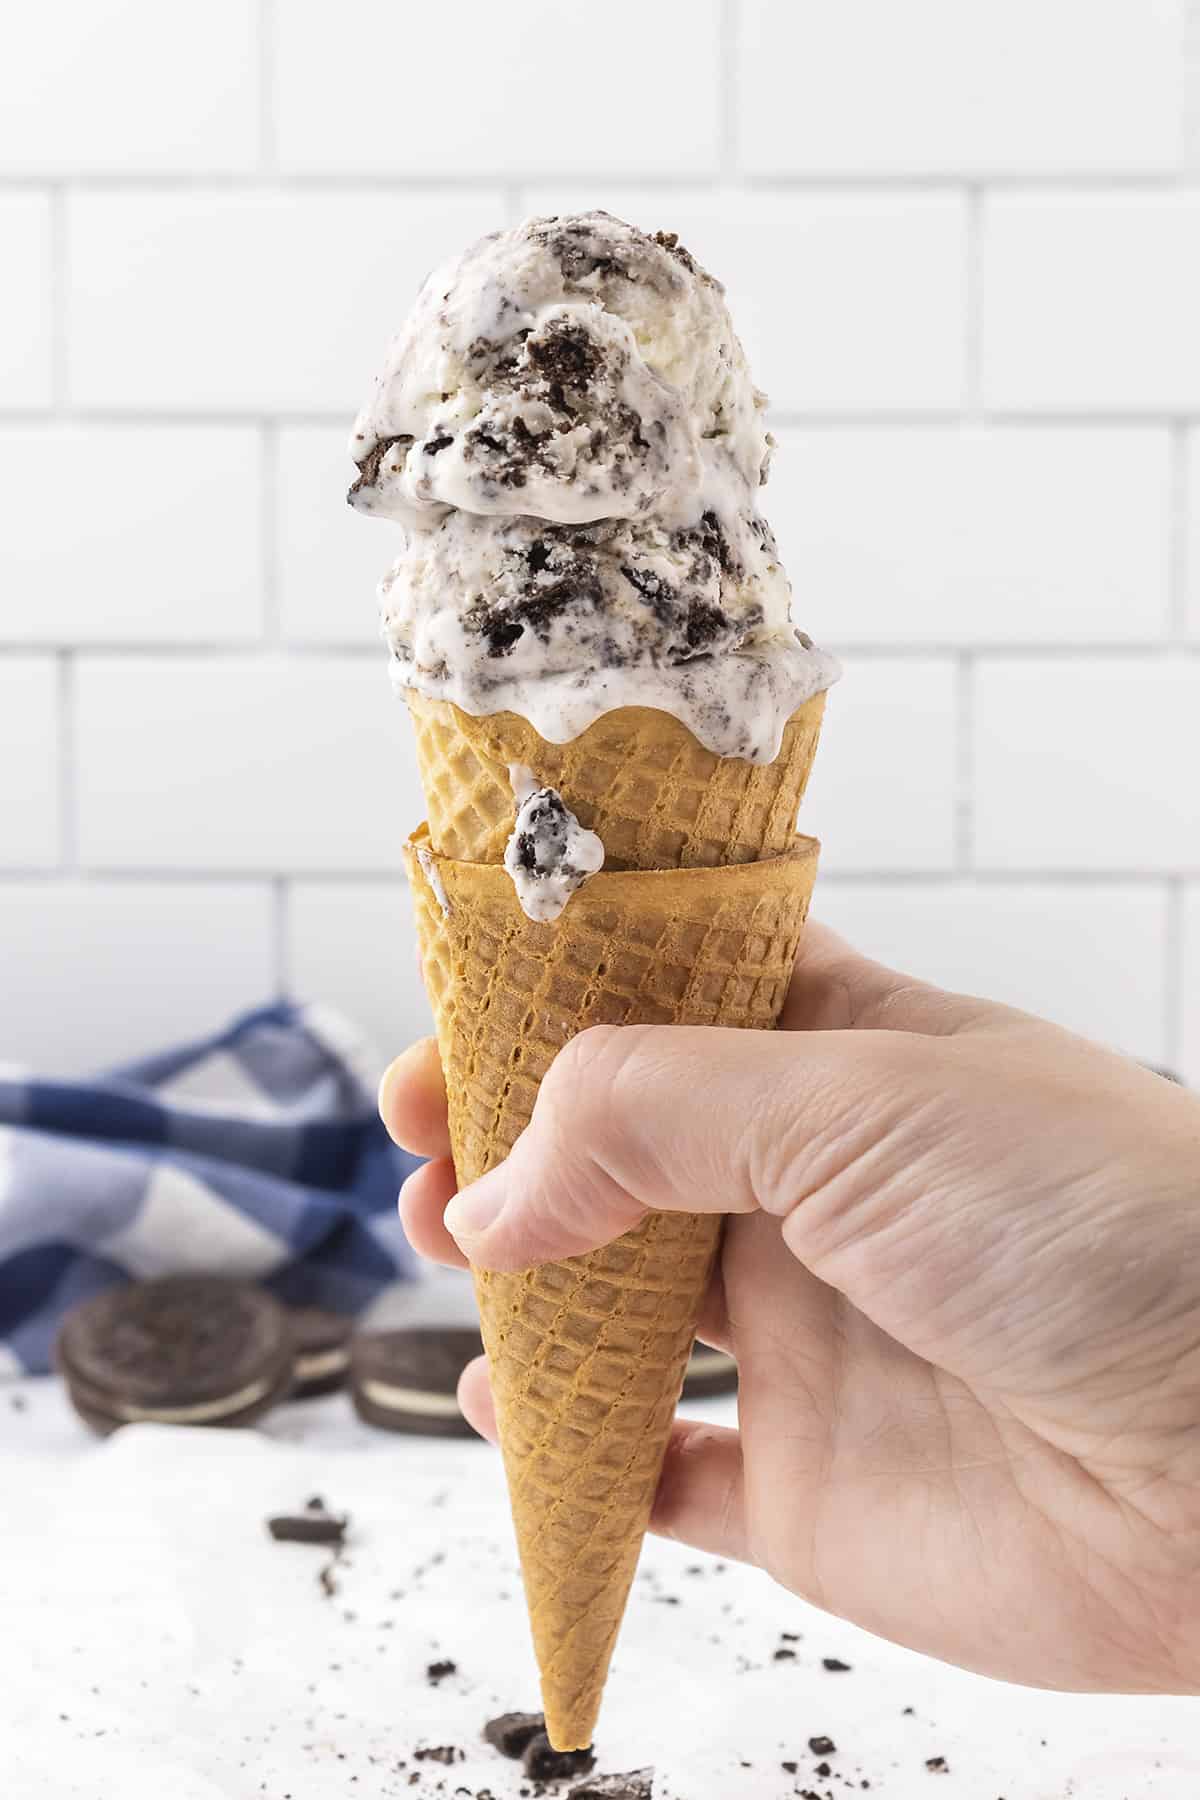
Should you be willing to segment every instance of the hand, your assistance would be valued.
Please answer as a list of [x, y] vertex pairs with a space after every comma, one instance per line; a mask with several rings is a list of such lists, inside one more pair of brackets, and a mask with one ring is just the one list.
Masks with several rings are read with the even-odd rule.
[[[814, 1603], [927, 1653], [1006, 1679], [1066, 1689], [1200, 1692], [1200, 1101], [1161, 1078], [1020, 1012], [927, 987], [861, 958], [829, 933], [810, 925], [778, 1034], [677, 1027], [596, 1028], [573, 1039], [548, 1071], [530, 1124], [505, 1164], [456, 1197], [436, 1045], [418, 1044], [390, 1068], [381, 1087], [381, 1111], [395, 1139], [432, 1159], [405, 1184], [400, 1205], [413, 1245], [438, 1261], [513, 1269], [587, 1251], [632, 1228], [650, 1207], [731, 1214], [700, 1335], [738, 1358], [740, 1432], [679, 1422], [665, 1462], [652, 1528], [705, 1550], [752, 1561]], [[463, 1376], [463, 1409], [488, 1436], [495, 1431], [482, 1360]]]

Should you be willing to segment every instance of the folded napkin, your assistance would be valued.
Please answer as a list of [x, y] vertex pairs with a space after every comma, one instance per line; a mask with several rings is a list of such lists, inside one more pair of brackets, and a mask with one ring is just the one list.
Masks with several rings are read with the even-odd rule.
[[54, 1337], [63, 1315], [78, 1302], [124, 1280], [187, 1272], [218, 1273], [258, 1281], [286, 1302], [355, 1314], [414, 1269], [395, 1208], [398, 1185], [418, 1161], [393, 1147], [380, 1124], [363, 1051], [347, 1023], [321, 1007], [278, 1004], [244, 1015], [219, 1035], [94, 1078], [62, 1082], [0, 1071], [0, 1375], [44, 1371], [51, 1366]]

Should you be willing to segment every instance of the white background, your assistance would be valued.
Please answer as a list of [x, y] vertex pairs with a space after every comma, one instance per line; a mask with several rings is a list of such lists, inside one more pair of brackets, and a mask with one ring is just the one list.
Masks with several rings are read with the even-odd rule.
[[[482, 1720], [533, 1704], [536, 1683], [498, 1458], [477, 1443], [395, 1436], [358, 1425], [344, 1395], [282, 1407], [252, 1432], [134, 1425], [97, 1446], [70, 1411], [61, 1383], [22, 1383], [23, 1414], [0, 1409], [0, 1529], [6, 1560], [0, 1670], [5, 1706], [4, 1800], [449, 1800], [454, 1790], [516, 1800], [531, 1784], [479, 1739]], [[1194, 1698], [1051, 1694], [990, 1681], [887, 1643], [793, 1598], [759, 1571], [648, 1537], [604, 1696], [598, 1767], [609, 1772], [655, 1765], [654, 1800], [795, 1800], [801, 1790], [874, 1800], [1191, 1800], [1200, 1784]], [[323, 1597], [317, 1581], [328, 1551], [269, 1541], [263, 1520], [317, 1493], [351, 1518], [347, 1557], [335, 1568], [336, 1596]], [[466, 1756], [450, 1770], [414, 1759], [415, 1748], [454, 1743]], [[834, 1776], [819, 1779], [807, 1739], [832, 1736]], [[690, 1416], [733, 1422], [730, 1400], [688, 1406]], [[441, 1657], [457, 1662], [457, 1673], [431, 1688], [424, 1670]], [[925, 1759], [941, 1755], [950, 1773], [933, 1780]], [[850, 1665], [842, 1674], [823, 1670], [826, 1655]], [[795, 1656], [774, 1661], [786, 1630]]]
[[344, 508], [346, 427], [418, 280], [433, 260], [500, 221], [597, 202], [649, 226], [672, 227], [725, 281], [759, 381], [772, 395], [780, 447], [766, 502], [795, 582], [797, 621], [846, 655], [804, 821], [827, 845], [818, 910], [877, 953], [932, 977], [1019, 1002], [1200, 1080], [1200, 6], [1164, 0], [642, 0], [325, 4], [310, 0], [56, 0], [9, 14], [0, 63], [0, 1057], [77, 1070], [204, 1028], [280, 989], [342, 1004], [391, 1050], [422, 1025], [397, 848], [421, 810], [402, 709], [389, 696], [371, 589], [390, 556], [389, 527]]

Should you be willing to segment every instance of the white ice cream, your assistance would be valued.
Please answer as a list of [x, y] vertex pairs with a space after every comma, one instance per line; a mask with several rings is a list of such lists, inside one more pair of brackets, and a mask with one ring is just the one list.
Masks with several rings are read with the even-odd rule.
[[515, 763], [509, 771], [517, 804], [516, 824], [506, 846], [504, 864], [514, 882], [518, 900], [527, 916], [536, 922], [550, 922], [557, 918], [580, 885], [603, 867], [605, 852], [600, 836], [583, 828], [554, 788], [539, 786], [531, 770]]
[[718, 754], [772, 760], [791, 712], [838, 677], [837, 663], [791, 624], [789, 587], [757, 501], [772, 443], [720, 286], [669, 233], [650, 236], [599, 212], [533, 220], [485, 239], [428, 279], [355, 428], [352, 450], [361, 467], [351, 503], [404, 525], [403, 546], [380, 591], [394, 680], [477, 715], [513, 709], [548, 741], [565, 742], [606, 711], [637, 704], [670, 712]]
[[754, 388], [720, 288], [671, 234], [647, 235], [603, 213], [526, 220], [514, 230], [493, 233], [429, 276], [354, 427], [352, 451], [367, 478], [351, 499], [360, 508], [417, 524], [452, 507], [476, 514], [526, 515], [567, 524], [656, 513], [684, 523], [724, 496], [765, 480], [770, 441], [761, 417], [766, 398]]
[[419, 865], [444, 917], [448, 917], [451, 910], [444, 884], [431, 850], [426, 846], [417, 846], [416, 854]]

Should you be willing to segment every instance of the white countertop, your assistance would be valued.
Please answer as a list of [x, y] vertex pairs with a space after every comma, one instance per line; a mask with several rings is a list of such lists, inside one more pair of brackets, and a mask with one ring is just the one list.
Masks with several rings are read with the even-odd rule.
[[[56, 1380], [0, 1385], [0, 1788], [5, 1800], [411, 1800], [489, 1790], [496, 1800], [517, 1800], [522, 1772], [479, 1741], [482, 1722], [499, 1711], [534, 1709], [537, 1691], [498, 1460], [483, 1444], [394, 1437], [358, 1425], [344, 1396], [282, 1407], [262, 1430], [237, 1433], [132, 1426], [101, 1445], [77, 1423]], [[617, 1652], [599, 1738], [601, 1769], [656, 1766], [655, 1800], [782, 1800], [807, 1787], [840, 1800], [870, 1783], [869, 1800], [1190, 1800], [1200, 1792], [1200, 1700], [1054, 1696], [988, 1682], [901, 1650], [808, 1608], [755, 1572], [650, 1540]], [[352, 1517], [349, 1546], [331, 1599], [317, 1583], [329, 1552], [269, 1541], [266, 1515], [300, 1508], [313, 1493]], [[816, 1778], [806, 1739], [825, 1733], [838, 1745], [829, 1779]], [[413, 1760], [417, 1747], [447, 1743], [466, 1751], [453, 1768]], [[460, 1672], [431, 1688], [425, 1666], [445, 1656]], [[799, 1633], [795, 1660], [773, 1661], [783, 1631]], [[852, 1664], [850, 1674], [824, 1672], [824, 1655]], [[731, 1402], [690, 1409], [728, 1418]], [[945, 1756], [948, 1775], [925, 1769], [932, 1756]]]

